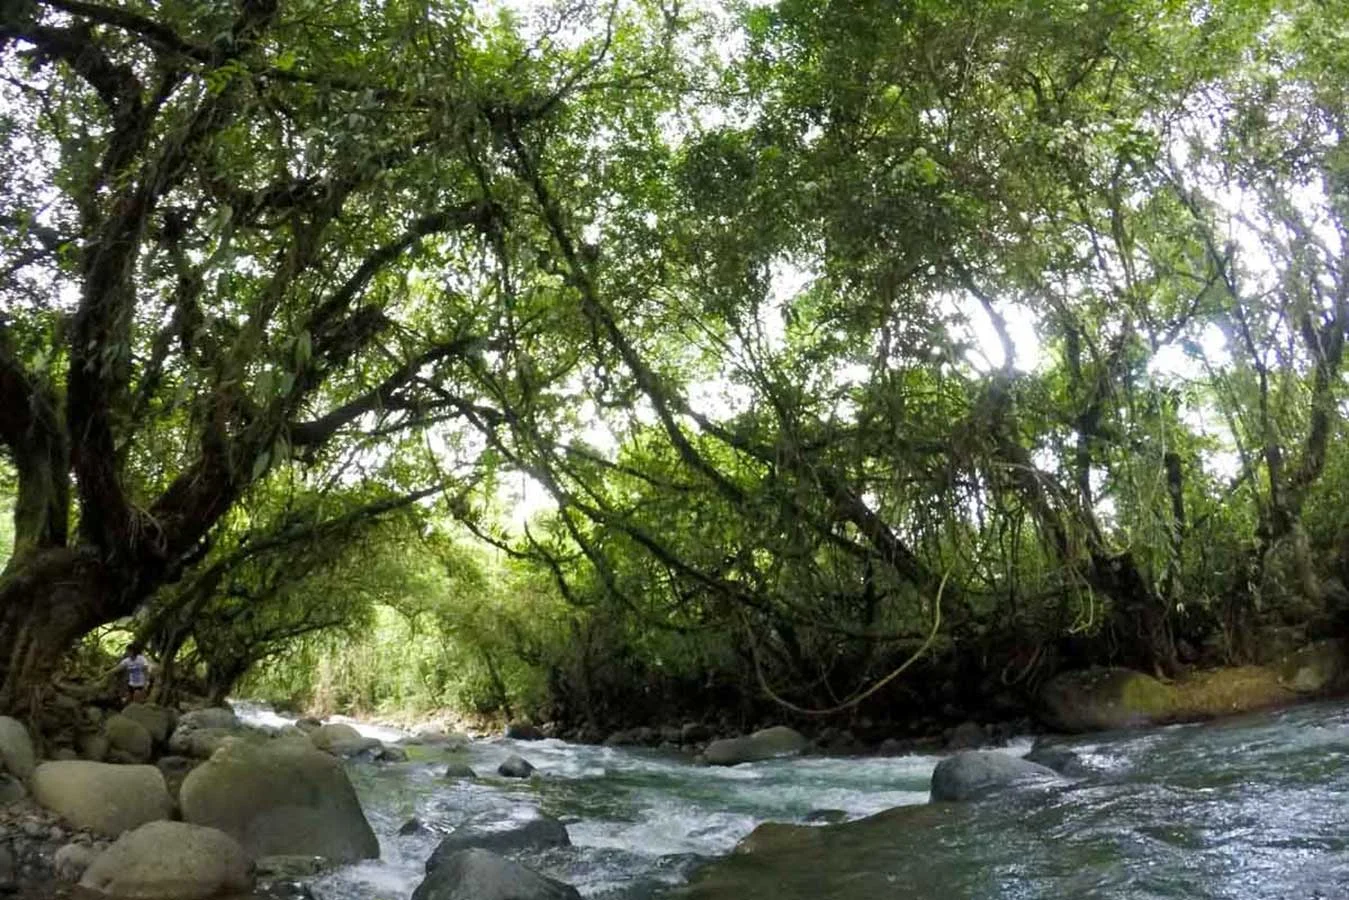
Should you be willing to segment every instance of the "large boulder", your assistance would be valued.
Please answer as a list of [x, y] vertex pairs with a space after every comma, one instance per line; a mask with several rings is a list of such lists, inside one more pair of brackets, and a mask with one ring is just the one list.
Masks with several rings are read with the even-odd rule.
[[1060, 777], [1053, 770], [1033, 762], [1003, 753], [987, 751], [965, 751], [942, 760], [934, 770], [931, 781], [931, 801], [962, 801], [979, 799], [1013, 785], [1056, 781]]
[[379, 845], [340, 762], [328, 754], [293, 741], [279, 741], [258, 746], [241, 742], [227, 745], [187, 776], [179, 793], [184, 821], [214, 827], [234, 836], [253, 856], [292, 855], [322, 856], [338, 864], [379, 856]]
[[377, 751], [383, 748], [382, 743], [377, 739], [364, 736], [352, 726], [341, 723], [325, 724], [309, 732], [308, 737], [314, 746], [323, 751], [342, 758], [350, 758], [369, 751]]
[[5, 770], [22, 780], [28, 780], [36, 765], [36, 756], [31, 738], [26, 727], [18, 720], [5, 716], [0, 716], [0, 770]]
[[250, 890], [253, 885], [253, 862], [236, 840], [219, 830], [180, 822], [153, 822], [125, 834], [89, 865], [80, 881], [80, 886], [111, 897], [141, 900], [199, 900]]
[[528, 778], [535, 771], [535, 767], [521, 756], [512, 754], [498, 766], [497, 772], [504, 777], [517, 778]]
[[515, 720], [508, 724], [506, 730], [506, 737], [518, 740], [533, 741], [542, 740], [545, 736], [539, 728], [527, 720]]
[[799, 754], [808, 746], [808, 741], [793, 729], [783, 726], [775, 726], [755, 732], [749, 736], [714, 741], [708, 745], [702, 757], [709, 765], [731, 765]]
[[1040, 715], [1045, 722], [1056, 730], [1070, 732], [1087, 732], [1149, 725], [1168, 721], [1175, 715], [1177, 704], [1175, 689], [1146, 674], [1123, 668], [1094, 668], [1062, 673], [1049, 680], [1040, 693]]
[[213, 728], [226, 729], [237, 728], [242, 724], [232, 709], [228, 707], [211, 707], [186, 712], [179, 717], [178, 727], [186, 729], [201, 728]]
[[159, 745], [165, 744], [174, 730], [176, 719], [176, 712], [169, 708], [153, 704], [131, 703], [124, 708], [122, 715], [141, 724], [151, 736], [153, 741]]
[[541, 850], [571, 845], [565, 826], [557, 820], [543, 814], [525, 820], [511, 819], [496, 821], [479, 817], [466, 822], [441, 841], [426, 863], [426, 871], [430, 872], [444, 863], [454, 854], [467, 849], [481, 849], [501, 854]]
[[268, 739], [266, 734], [258, 730], [241, 726], [227, 728], [207, 727], [202, 728], [180, 725], [169, 740], [168, 748], [171, 754], [198, 759], [208, 759], [217, 751], [227, 745], [240, 742], [262, 743]]
[[1342, 689], [1349, 685], [1349, 641], [1331, 639], [1314, 643], [1291, 654], [1280, 662], [1279, 669], [1280, 678], [1293, 690], [1302, 695], [1316, 695]]
[[35, 769], [31, 781], [32, 799], [78, 827], [115, 837], [148, 822], [171, 818], [174, 803], [167, 790], [163, 776], [157, 768], [147, 765], [122, 765], [85, 761], [55, 761], [42, 763]]
[[412, 900], [580, 900], [580, 894], [571, 886], [539, 874], [521, 865], [481, 849], [467, 849], [453, 854], [428, 874], [412, 895]]
[[140, 763], [148, 762], [152, 755], [154, 741], [150, 732], [138, 721], [126, 715], [118, 714], [110, 717], [105, 724], [104, 729], [111, 749], [120, 751], [134, 761]]

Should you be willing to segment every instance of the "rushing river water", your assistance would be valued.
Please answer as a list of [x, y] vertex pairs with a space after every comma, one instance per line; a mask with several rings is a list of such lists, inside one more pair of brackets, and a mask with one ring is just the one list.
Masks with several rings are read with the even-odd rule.
[[[422, 879], [424, 862], [438, 841], [436, 833], [400, 836], [397, 829], [413, 816], [443, 832], [468, 821], [528, 816], [539, 810], [565, 822], [573, 845], [522, 858], [530, 866], [575, 885], [583, 895], [624, 900], [661, 896], [693, 878], [696, 897], [730, 900], [776, 900], [889, 897], [978, 898], [1319, 898], [1349, 898], [1349, 707], [1321, 704], [1205, 725], [1182, 726], [1065, 741], [1091, 773], [1047, 790], [1011, 792], [985, 802], [865, 818], [894, 807], [926, 803], [934, 757], [790, 759], [723, 768], [699, 768], [680, 755], [642, 750], [503, 740], [476, 742], [463, 751], [410, 747], [410, 763], [352, 765], [349, 770], [382, 847], [381, 860], [339, 869], [313, 886], [320, 900], [405, 900]], [[755, 826], [766, 821], [802, 823], [821, 810], [840, 811], [850, 824], [818, 830], [762, 854], [737, 855], [700, 874], [700, 865], [730, 852]], [[496, 765], [515, 752], [537, 765], [540, 776], [525, 782], [495, 777]], [[448, 782], [440, 776], [451, 761], [466, 762], [485, 777], [476, 782]], [[269, 712], [241, 704], [243, 717], [258, 724], [280, 724]], [[358, 725], [364, 732], [392, 744], [404, 736], [390, 730]], [[1023, 740], [1003, 752], [1024, 753], [1031, 743]]]

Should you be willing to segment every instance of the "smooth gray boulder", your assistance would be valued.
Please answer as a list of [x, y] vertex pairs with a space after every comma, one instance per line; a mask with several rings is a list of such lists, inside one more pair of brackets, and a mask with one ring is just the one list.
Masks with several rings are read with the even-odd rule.
[[111, 750], [120, 751], [134, 761], [140, 763], [148, 762], [152, 755], [154, 742], [150, 731], [137, 720], [122, 714], [112, 715], [106, 722], [104, 728]]
[[470, 849], [457, 852], [428, 874], [412, 895], [412, 900], [580, 900], [580, 894], [572, 886], [539, 874], [519, 864], [482, 849]]
[[238, 728], [242, 724], [232, 709], [228, 707], [210, 707], [183, 713], [179, 718], [178, 725], [179, 729], [208, 728], [216, 728], [225, 729]]
[[260, 731], [242, 726], [228, 728], [183, 726], [179, 726], [170, 739], [168, 746], [170, 754], [198, 759], [208, 759], [217, 751], [228, 744], [240, 742], [262, 743], [268, 740], [267, 735]]
[[377, 739], [364, 736], [352, 726], [341, 723], [325, 724], [309, 732], [308, 737], [315, 747], [323, 751], [342, 758], [350, 758], [369, 751], [380, 751], [384, 745]]
[[110, 897], [140, 900], [197, 900], [252, 890], [253, 884], [253, 861], [234, 838], [218, 830], [180, 822], [153, 822], [125, 834], [88, 865], [79, 883], [81, 887]]
[[1003, 753], [988, 751], [965, 751], [942, 760], [934, 770], [931, 781], [931, 801], [956, 801], [977, 800], [1013, 785], [1059, 781], [1059, 775], [1048, 767]]
[[477, 773], [468, 765], [463, 763], [453, 762], [448, 765], [446, 770], [442, 776], [446, 779], [465, 779], [472, 780], [478, 777]]
[[0, 809], [23, 800], [27, 798], [27, 791], [21, 781], [11, 775], [0, 773]]
[[511, 755], [499, 765], [497, 771], [501, 776], [513, 778], [528, 778], [536, 770], [533, 765], [518, 755]]
[[184, 821], [217, 828], [233, 836], [255, 857], [281, 855], [322, 856], [340, 864], [379, 856], [379, 846], [340, 761], [301, 742], [277, 741], [259, 745], [240, 742], [229, 744], [187, 775], [180, 790], [180, 804]]
[[703, 754], [704, 761], [711, 765], [731, 765], [799, 754], [808, 746], [809, 742], [795, 730], [784, 726], [775, 726], [752, 733], [748, 736], [714, 741], [709, 744]]
[[128, 704], [120, 714], [141, 724], [151, 736], [152, 740], [159, 745], [165, 744], [174, 730], [176, 722], [176, 713], [173, 709], [153, 704], [132, 702]]
[[27, 780], [32, 774], [36, 765], [36, 755], [31, 738], [26, 727], [19, 720], [6, 716], [0, 716], [0, 770], [5, 770], [21, 780]]
[[149, 822], [171, 818], [173, 803], [160, 770], [150, 765], [121, 765], [77, 760], [44, 762], [35, 769], [30, 784], [34, 800], [79, 828], [87, 829], [114, 837]]
[[58, 878], [70, 882], [78, 882], [88, 868], [102, 851], [87, 843], [73, 842], [60, 847], [53, 856], [53, 868]]
[[544, 814], [523, 820], [512, 819], [492, 821], [481, 817], [470, 819], [441, 841], [424, 866], [428, 873], [442, 865], [454, 854], [467, 849], [481, 849], [501, 854], [540, 850], [561, 846], [570, 846], [569, 836], [564, 824]]

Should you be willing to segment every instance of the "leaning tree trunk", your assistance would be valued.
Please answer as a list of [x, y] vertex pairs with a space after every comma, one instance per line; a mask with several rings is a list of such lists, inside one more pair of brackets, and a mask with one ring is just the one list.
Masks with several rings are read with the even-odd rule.
[[29, 715], [40, 701], [42, 689], [50, 683], [66, 652], [86, 633], [109, 619], [113, 596], [106, 568], [94, 554], [76, 549], [59, 548], [35, 552], [13, 562], [0, 577], [0, 713], [22, 712]]

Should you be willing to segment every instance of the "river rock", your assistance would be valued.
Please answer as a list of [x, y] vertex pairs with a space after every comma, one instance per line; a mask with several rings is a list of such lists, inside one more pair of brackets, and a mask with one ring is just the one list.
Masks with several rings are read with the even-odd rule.
[[101, 762], [106, 760], [111, 745], [108, 737], [103, 731], [81, 735], [77, 742], [77, 749], [79, 758], [89, 761]]
[[413, 893], [412, 900], [580, 900], [580, 894], [571, 886], [539, 874], [521, 865], [482, 849], [467, 849], [451, 855], [432, 871]]
[[477, 779], [478, 775], [471, 767], [464, 763], [452, 762], [448, 766], [443, 775], [444, 779], [455, 780], [463, 779], [472, 780]]
[[155, 744], [164, 745], [175, 729], [176, 719], [176, 712], [169, 708], [153, 704], [132, 702], [122, 710], [122, 715], [135, 721], [142, 725], [150, 735]]
[[60, 847], [53, 856], [53, 868], [58, 878], [70, 882], [77, 882], [102, 851], [86, 843], [73, 842]]
[[139, 900], [201, 900], [229, 893], [248, 891], [253, 887], [252, 861], [236, 840], [218, 830], [184, 822], [152, 822], [125, 834], [89, 865], [80, 881], [80, 886], [116, 898], [135, 898]]
[[362, 735], [352, 726], [341, 723], [326, 724], [310, 732], [308, 737], [314, 746], [323, 751], [342, 758], [350, 758], [369, 751], [377, 752], [383, 748], [383, 744], [377, 739]]
[[161, 757], [155, 764], [163, 774], [169, 792], [176, 802], [179, 797], [182, 784], [190, 772], [202, 762], [188, 757], [170, 755]]
[[1033, 762], [1006, 754], [989, 751], [964, 751], [941, 761], [934, 770], [931, 781], [931, 801], [960, 801], [980, 799], [1009, 786], [1036, 782], [1055, 781], [1060, 777], [1053, 770]]
[[376, 757], [379, 761], [389, 763], [397, 763], [408, 762], [410, 758], [408, 752], [404, 748], [396, 746], [382, 746], [377, 752]]
[[654, 746], [660, 742], [660, 733], [651, 727], [641, 726], [614, 732], [603, 741], [604, 746]]
[[808, 741], [793, 729], [783, 726], [775, 726], [755, 732], [749, 736], [712, 741], [702, 755], [705, 762], [711, 765], [730, 765], [798, 754], [808, 746]]
[[0, 772], [0, 809], [23, 800], [27, 798], [27, 791], [21, 781], [10, 775]]
[[1070, 777], [1078, 777], [1090, 774], [1090, 770], [1073, 751], [1068, 748], [1037, 740], [1030, 750], [1023, 758], [1053, 770], [1058, 773]]
[[0, 769], [6, 770], [21, 780], [27, 780], [32, 774], [36, 765], [36, 756], [31, 738], [26, 727], [19, 720], [6, 716], [0, 716]]
[[174, 803], [168, 793], [163, 776], [157, 768], [147, 765], [121, 765], [84, 761], [54, 761], [41, 763], [35, 770], [31, 782], [33, 798], [41, 805], [78, 827], [115, 837], [125, 831], [153, 821], [171, 818]]
[[1133, 727], [1166, 722], [1175, 714], [1177, 702], [1175, 689], [1148, 675], [1127, 668], [1097, 668], [1062, 673], [1049, 680], [1039, 696], [1041, 718], [1055, 730], [1075, 733]]
[[713, 737], [711, 727], [701, 723], [689, 722], [682, 725], [680, 731], [680, 742], [685, 745], [701, 743], [709, 740]]
[[17, 886], [15, 882], [16, 870], [16, 862], [12, 853], [8, 847], [0, 844], [0, 892], [5, 894], [17, 891]]
[[210, 707], [183, 713], [179, 718], [178, 729], [204, 729], [208, 728], [223, 729], [230, 729], [239, 728], [242, 724], [233, 710], [228, 707]]
[[138, 721], [123, 714], [110, 716], [104, 727], [110, 746], [110, 754], [114, 751], [121, 751], [131, 762], [142, 763], [149, 761], [153, 750], [153, 739], [151, 733]]
[[497, 770], [501, 776], [513, 778], [528, 778], [536, 770], [533, 765], [521, 757], [513, 754], [500, 764]]
[[341, 864], [378, 856], [380, 847], [341, 764], [332, 755], [285, 740], [263, 745], [236, 743], [227, 745], [187, 776], [179, 794], [184, 821], [214, 827], [232, 835], [253, 856], [288, 855], [322, 856]]
[[526, 820], [491, 821], [482, 817], [470, 819], [442, 840], [426, 863], [427, 873], [442, 865], [454, 854], [467, 849], [481, 849], [501, 854], [543, 850], [561, 846], [571, 846], [567, 830], [561, 822], [545, 815], [539, 815]]
[[301, 717], [295, 721], [295, 726], [303, 731], [307, 733], [314, 731], [323, 726], [323, 721], [314, 717]]
[[542, 740], [545, 736], [540, 729], [527, 720], [517, 720], [509, 723], [506, 729], [506, 737], [518, 740], [533, 741]]
[[1283, 660], [1279, 666], [1281, 679], [1299, 694], [1314, 695], [1344, 688], [1349, 682], [1349, 642], [1333, 639], [1314, 643], [1293, 653]]

